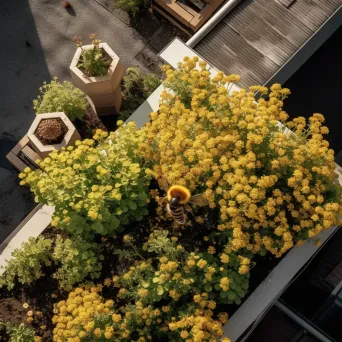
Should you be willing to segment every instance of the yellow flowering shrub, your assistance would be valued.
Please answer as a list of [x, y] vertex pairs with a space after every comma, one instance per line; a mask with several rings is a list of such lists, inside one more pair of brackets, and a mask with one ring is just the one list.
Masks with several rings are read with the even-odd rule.
[[[177, 307], [162, 305], [158, 308], [150, 305], [144, 305], [140, 300], [133, 304], [121, 305], [116, 309], [113, 300], [105, 300], [101, 295], [102, 285], [80, 287], [69, 293], [67, 300], [59, 301], [54, 307], [54, 316], [52, 320], [55, 325], [53, 332], [53, 341], [60, 342], [72, 342], [100, 340], [105, 341], [137, 341], [141, 342], [165, 340], [170, 341], [192, 341], [196, 342], [205, 341], [216, 342], [220, 341], [223, 334], [223, 327], [229, 316], [225, 313], [218, 313], [215, 320], [213, 301], [208, 299], [208, 294], [200, 295], [201, 301], [196, 300]], [[226, 337], [223, 341], [230, 342]]]
[[143, 132], [136, 130], [134, 122], [129, 124], [121, 126], [116, 133], [109, 133], [97, 130], [93, 138], [76, 142], [76, 147], [70, 146], [60, 152], [54, 151], [38, 165], [41, 169], [33, 171], [27, 168], [19, 175], [21, 179], [21, 185], [27, 184], [35, 194], [36, 201], [55, 206], [52, 225], [77, 234], [89, 235], [89, 233], [109, 234], [122, 229], [122, 226], [133, 220], [142, 220], [143, 216], [149, 214], [147, 209], [149, 176], [146, 176], [141, 164], [141, 160], [136, 153], [139, 142], [145, 140]]
[[[278, 257], [287, 251], [296, 243], [309, 238], [314, 238], [323, 230], [337, 224], [337, 213], [341, 210], [341, 189], [335, 172], [334, 155], [323, 135], [329, 130], [323, 125], [324, 117], [320, 114], [315, 114], [307, 121], [303, 116], [288, 122], [288, 115], [283, 109], [283, 102], [291, 92], [275, 83], [270, 89], [260, 86], [229, 92], [230, 86], [240, 78], [235, 75], [226, 76], [221, 72], [211, 79], [205, 63], [195, 58], [184, 58], [177, 71], [165, 66], [166, 77], [165, 86], [173, 91], [164, 90], [158, 112], [151, 112], [151, 121], [144, 126], [146, 139], [139, 144], [140, 153], [150, 162], [150, 168], [146, 172], [159, 180], [165, 174], [170, 184], [186, 185], [193, 194], [204, 192], [211, 208], [218, 208], [220, 212], [220, 221], [217, 227], [221, 240], [224, 236], [231, 251], [247, 250], [263, 254], [267, 251]], [[257, 98], [256, 91], [262, 96]]]
[[[247, 257], [240, 257], [231, 252], [228, 262], [225, 254], [217, 255], [201, 252], [187, 252], [181, 244], [169, 237], [167, 231], [155, 229], [149, 237], [147, 242], [143, 245], [144, 257], [137, 261], [125, 272], [115, 279], [115, 286], [121, 287], [117, 297], [134, 301], [140, 301], [145, 304], [151, 304], [161, 301], [171, 301], [173, 306], [178, 301], [185, 302], [194, 295], [202, 293], [210, 293], [217, 303], [240, 304], [242, 298], [246, 295], [248, 287], [249, 270], [248, 266], [250, 261]], [[240, 258], [248, 262], [246, 272], [240, 272], [241, 263]], [[135, 249], [131, 239], [126, 239], [128, 244]]]

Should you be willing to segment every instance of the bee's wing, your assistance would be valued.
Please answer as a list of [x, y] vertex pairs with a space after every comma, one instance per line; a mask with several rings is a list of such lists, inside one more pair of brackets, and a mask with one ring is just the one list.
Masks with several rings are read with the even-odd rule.
[[158, 183], [161, 188], [167, 193], [167, 192], [169, 188], [169, 184], [165, 175], [163, 175], [159, 180], [158, 178]]
[[208, 205], [208, 201], [203, 193], [202, 194], [198, 194], [190, 197], [189, 202], [192, 204], [200, 206], [204, 206]]

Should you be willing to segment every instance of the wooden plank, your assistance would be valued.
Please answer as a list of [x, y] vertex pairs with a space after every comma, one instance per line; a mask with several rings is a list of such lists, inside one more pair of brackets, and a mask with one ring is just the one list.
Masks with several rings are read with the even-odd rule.
[[191, 34], [189, 30], [187, 30], [184, 26], [179, 23], [173, 18], [164, 11], [159, 7], [155, 5], [154, 6], [152, 2], [152, 8], [154, 9], [162, 15], [167, 19], [173, 24], [183, 31], [184, 32], [189, 35]]
[[302, 24], [301, 20], [292, 14], [282, 6], [275, 1], [263, 0], [251, 1], [253, 0], [245, 0], [240, 3], [238, 7], [223, 20], [228, 23], [231, 28], [238, 32], [239, 32], [249, 26], [251, 21], [256, 17], [264, 24], [267, 29], [272, 30], [276, 32], [291, 43], [301, 46], [314, 32], [306, 26]]
[[240, 36], [244, 38], [251, 45], [256, 49], [269, 58], [275, 63], [280, 66], [281, 66], [291, 57], [298, 47], [295, 43], [291, 42], [285, 38], [276, 31], [264, 24], [264, 22], [255, 15], [250, 22], [248, 26], [238, 32]]
[[295, 3], [293, 2], [297, 0], [274, 0], [286, 8], [289, 8], [287, 7], [291, 6], [292, 3]]
[[176, 3], [176, 0], [155, 0], [156, 3], [162, 7], [168, 12], [176, 17], [179, 21], [183, 23], [184, 25], [189, 26], [190, 21], [195, 17], [189, 13]]
[[183, 8], [188, 12], [195, 17], [198, 16], [199, 16], [199, 12], [197, 12], [190, 7], [184, 3], [180, 1], [177, 1], [177, 4]]
[[195, 31], [197, 31], [209, 18], [213, 13], [214, 12], [214, 8], [210, 5], [206, 5], [203, 10], [199, 13], [199, 15], [200, 16], [194, 17], [190, 23], [190, 27]]
[[250, 86], [254, 84], [262, 84], [274, 74], [280, 67], [266, 56], [261, 53], [252, 46], [242, 37], [229, 27], [226, 22], [222, 22], [217, 25], [215, 29], [204, 38], [196, 47], [196, 51], [206, 59], [210, 61], [210, 63], [227, 73], [233, 73], [241, 75], [241, 84], [244, 86]]
[[210, 4], [214, 9], [215, 10], [226, 0], [211, 0], [207, 3]]
[[29, 165], [27, 165], [18, 157], [13, 152], [9, 152], [6, 156], [7, 160], [20, 172], [21, 172]]
[[25, 135], [16, 145], [16, 146], [10, 151], [16, 155], [22, 150], [22, 148], [26, 146], [29, 142], [29, 140], [27, 136]]
[[313, 0], [309, 2], [306, 0], [297, 0], [289, 9], [290, 13], [295, 16], [299, 16], [302, 23], [309, 27], [315, 31], [335, 12], [342, 3], [338, 4], [331, 1], [325, 0], [326, 1]]
[[36, 165], [36, 161], [38, 160], [42, 161], [43, 159], [32, 149], [27, 145], [22, 149], [22, 153], [33, 163]]
[[190, 2], [200, 10], [202, 10], [205, 5], [205, 3], [200, 0], [187, 0]]

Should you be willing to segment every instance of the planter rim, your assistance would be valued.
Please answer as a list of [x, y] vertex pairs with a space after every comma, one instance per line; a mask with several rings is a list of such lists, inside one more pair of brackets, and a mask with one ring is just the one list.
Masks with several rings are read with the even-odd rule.
[[109, 81], [116, 68], [118, 63], [119, 63], [120, 59], [110, 47], [106, 42], [102, 42], [99, 46], [101, 48], [113, 59], [109, 67], [108, 71], [106, 75], [98, 76], [86, 76], [77, 66], [80, 57], [83, 49], [88, 50], [92, 49], [94, 46], [93, 44], [85, 45], [78, 47], [73, 57], [72, 61], [70, 65], [70, 70], [76, 74], [84, 83], [88, 84], [92, 83], [99, 82]]
[[[30, 140], [43, 152], [47, 152], [53, 150], [58, 150], [66, 146], [69, 141], [76, 130], [75, 126], [71, 122], [64, 112], [55, 112], [51, 113], [38, 114], [34, 120], [28, 131], [27, 135]], [[35, 134], [35, 132], [39, 124], [42, 120], [51, 119], [57, 119], [57, 118], [61, 119], [67, 128], [68, 130], [64, 136], [62, 142], [59, 144], [55, 144], [45, 145], [39, 140]]]

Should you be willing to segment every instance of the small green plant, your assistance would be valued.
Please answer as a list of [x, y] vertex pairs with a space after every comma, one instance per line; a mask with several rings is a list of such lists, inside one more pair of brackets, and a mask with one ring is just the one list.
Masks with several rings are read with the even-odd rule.
[[44, 82], [42, 86], [39, 88], [40, 94], [33, 102], [34, 109], [37, 114], [56, 112], [64, 112], [70, 120], [81, 119], [84, 115], [86, 109], [88, 105], [85, 94], [79, 89], [73, 86], [70, 82], [66, 81], [59, 83], [57, 77], [54, 77], [50, 83]]
[[95, 34], [90, 34], [89, 37], [94, 48], [88, 49], [84, 49], [82, 41], [80, 37], [74, 37], [73, 40], [76, 44], [76, 45], [82, 49], [82, 51], [77, 67], [86, 75], [92, 77], [97, 76], [106, 75], [111, 62], [106, 56], [103, 49], [100, 46], [101, 41], [97, 39]]
[[144, 75], [138, 67], [131, 67], [126, 70], [126, 74], [123, 78], [122, 90], [124, 99], [122, 107], [119, 114], [121, 120], [126, 121], [131, 114], [142, 104], [161, 83], [161, 79], [155, 74], [150, 74]]
[[43, 238], [41, 236], [36, 239], [34, 237], [30, 237], [27, 242], [23, 243], [20, 249], [15, 249], [12, 253], [13, 258], [7, 262], [6, 271], [0, 278], [0, 287], [6, 285], [8, 289], [12, 289], [14, 287], [16, 278], [20, 284], [29, 284], [43, 276], [43, 266], [50, 266], [51, 264], [50, 256], [52, 243], [52, 240]]
[[133, 16], [135, 16], [139, 10], [140, 6], [143, 5], [146, 7], [150, 1], [146, 0], [114, 0], [114, 5], [115, 7], [123, 10], [124, 11], [132, 13]]
[[104, 258], [99, 254], [99, 245], [96, 243], [90, 243], [77, 236], [72, 239], [64, 239], [59, 235], [58, 235], [55, 242], [55, 246], [52, 255], [53, 260], [57, 263], [61, 264], [57, 271], [53, 276], [54, 278], [58, 279], [60, 287], [67, 291], [71, 290], [74, 284], [81, 282], [87, 277], [94, 279], [99, 278], [102, 265], [100, 261]]
[[6, 323], [0, 322], [0, 330], [2, 329], [6, 330], [6, 331], [9, 336], [9, 341], [12, 342], [34, 342], [35, 340], [35, 332], [34, 330], [30, 328], [25, 326], [23, 322], [19, 325], [13, 325], [9, 323]]

